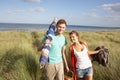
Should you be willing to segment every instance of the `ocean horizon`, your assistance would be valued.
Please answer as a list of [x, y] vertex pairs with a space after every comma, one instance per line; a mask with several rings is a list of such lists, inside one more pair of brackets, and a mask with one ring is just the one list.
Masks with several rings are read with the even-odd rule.
[[[19, 31], [19, 30], [32, 31], [36, 31], [41, 30], [45, 31], [48, 30], [50, 24], [35, 24], [21, 23], [0, 23], [0, 31], [16, 30]], [[67, 25], [66, 31], [76, 30], [79, 31], [99, 31], [114, 30], [120, 30], [120, 27], [104, 27], [100, 26], [102, 27], [98, 26], [89, 26], [75, 25]]]

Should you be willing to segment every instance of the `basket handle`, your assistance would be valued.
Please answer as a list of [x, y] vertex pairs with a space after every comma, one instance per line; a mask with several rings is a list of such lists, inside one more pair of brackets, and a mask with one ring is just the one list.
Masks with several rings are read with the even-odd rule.
[[67, 75], [73, 78], [74, 76], [74, 74], [72, 70], [68, 71], [70, 72], [66, 72], [69, 73]]

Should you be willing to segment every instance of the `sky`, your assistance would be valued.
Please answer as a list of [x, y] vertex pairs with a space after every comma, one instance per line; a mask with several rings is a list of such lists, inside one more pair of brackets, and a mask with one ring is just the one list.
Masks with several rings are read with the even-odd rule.
[[111, 27], [120, 27], [120, 0], [1, 0], [0, 3], [0, 23], [30, 23], [35, 24], [50, 24], [54, 17], [56, 17], [59, 19], [64, 19], [66, 20], [68, 25], [76, 25], [93, 26]]

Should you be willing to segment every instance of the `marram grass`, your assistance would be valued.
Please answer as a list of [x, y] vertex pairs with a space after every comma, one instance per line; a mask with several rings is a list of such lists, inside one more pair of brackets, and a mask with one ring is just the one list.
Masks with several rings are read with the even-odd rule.
[[[44, 70], [40, 70], [39, 67], [39, 60], [40, 52], [37, 51], [37, 47], [45, 34], [45, 32], [37, 31], [33, 32], [23, 31], [0, 31], [0, 80], [46, 80], [44, 72]], [[89, 49], [90, 50], [94, 50], [97, 46], [102, 45], [106, 46], [110, 51], [109, 60], [109, 65], [108, 67], [104, 67], [95, 62], [93, 63], [94, 75], [94, 80], [119, 80], [120, 78], [120, 63], [119, 65], [120, 59], [120, 37], [120, 32], [119, 30], [117, 31], [107, 31], [89, 32], [79, 32], [80, 38], [80, 40], [85, 41], [87, 42]], [[69, 58], [69, 47], [71, 43], [69, 37], [69, 32], [65, 32], [64, 34], [67, 40], [67, 60], [70, 61]], [[69, 65], [70, 67], [70, 64]]]

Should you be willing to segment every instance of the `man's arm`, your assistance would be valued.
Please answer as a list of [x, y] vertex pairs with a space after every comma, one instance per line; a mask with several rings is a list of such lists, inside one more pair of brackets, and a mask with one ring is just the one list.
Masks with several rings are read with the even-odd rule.
[[41, 51], [45, 44], [46, 38], [46, 37], [45, 35], [43, 39], [42, 39], [40, 44], [38, 45], [37, 50], [37, 51]]
[[[42, 41], [39, 45], [37, 49], [39, 51], [41, 51], [45, 44], [50, 44], [52, 39], [49, 35], [49, 37], [47, 36], [45, 36]], [[54, 25], [54, 29], [55, 29], [55, 25], [57, 22], [57, 18], [54, 18], [53, 21], [50, 26], [52, 25]], [[52, 33], [50, 32], [49, 30], [45, 33], [47, 33], [47, 35]], [[51, 27], [48, 28], [50, 29]], [[53, 28], [52, 30], [54, 31]], [[53, 33], [55, 32], [51, 32]]]
[[62, 55], [65, 65], [67, 71], [68, 73], [69, 69], [67, 62], [66, 57], [65, 53], [66, 55], [66, 46], [63, 46], [62, 49]]

